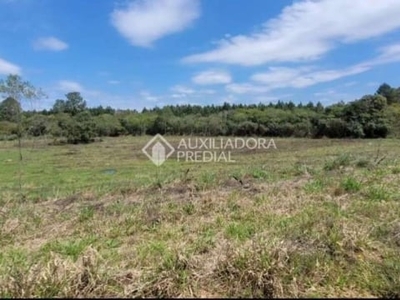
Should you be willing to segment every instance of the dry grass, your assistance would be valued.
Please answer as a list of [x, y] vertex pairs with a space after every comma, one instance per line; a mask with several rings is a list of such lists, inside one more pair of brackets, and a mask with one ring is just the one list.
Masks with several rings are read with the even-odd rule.
[[[55, 197], [46, 197], [37, 201], [15, 201], [16, 195], [9, 191], [3, 193], [0, 223], [0, 297], [358, 297], [400, 297], [400, 171], [396, 156], [399, 150], [388, 141], [380, 148], [388, 157], [378, 165], [374, 165], [376, 151], [368, 147], [370, 140], [332, 146], [330, 141], [317, 141], [315, 145], [304, 146], [303, 141], [283, 141], [288, 147], [270, 156], [242, 153], [238, 166], [211, 165], [194, 167], [171, 165], [169, 171], [175, 166], [178, 170], [166, 181], [155, 180], [139, 185], [99, 192], [95, 190], [85, 189]], [[342, 153], [353, 153], [349, 157]]]

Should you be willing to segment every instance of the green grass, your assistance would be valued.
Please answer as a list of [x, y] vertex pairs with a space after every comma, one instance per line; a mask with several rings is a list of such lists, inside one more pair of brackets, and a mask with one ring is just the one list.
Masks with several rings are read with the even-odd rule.
[[[194, 163], [178, 162], [172, 157], [157, 169], [141, 152], [149, 137], [106, 138], [101, 144], [50, 146], [42, 140], [24, 141], [22, 164], [19, 160], [15, 141], [0, 141], [0, 297], [400, 297], [400, 169], [398, 140], [333, 140], [275, 139], [278, 150], [260, 151], [238, 151], [231, 154], [236, 163]], [[174, 146], [178, 145], [180, 137], [167, 137]]]

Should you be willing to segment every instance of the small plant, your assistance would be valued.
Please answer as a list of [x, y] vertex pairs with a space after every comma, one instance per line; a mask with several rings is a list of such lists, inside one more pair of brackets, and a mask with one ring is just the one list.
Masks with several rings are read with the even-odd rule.
[[308, 174], [312, 173], [312, 169], [304, 163], [300, 162], [296, 162], [294, 166], [294, 175], [299, 176], [306, 175], [310, 175]]
[[233, 223], [229, 224], [225, 231], [227, 236], [231, 238], [240, 240], [241, 241], [251, 238], [255, 232], [255, 228], [252, 224], [244, 223]]
[[108, 206], [107, 209], [108, 212], [114, 215], [119, 215], [126, 211], [126, 206], [121, 202], [117, 200], [117, 201]]
[[205, 189], [209, 188], [215, 184], [216, 182], [216, 175], [215, 173], [207, 172], [202, 174], [201, 175], [199, 179], [199, 185], [200, 189]]
[[392, 169], [392, 174], [400, 174], [400, 167], [396, 167]]
[[89, 246], [95, 241], [95, 237], [90, 237], [83, 239], [69, 240], [63, 241], [55, 240], [57, 241], [52, 241], [44, 245], [40, 250], [45, 253], [54, 252], [59, 253], [59, 254], [72, 257], [73, 260], [76, 261], [80, 254]]
[[369, 160], [365, 158], [359, 158], [356, 162], [356, 164], [355, 162], [356, 167], [361, 168], [366, 168], [371, 166], [371, 164], [370, 160]]
[[262, 169], [257, 168], [257, 169], [252, 170], [252, 174], [251, 174], [253, 178], [260, 179], [265, 179], [269, 177], [269, 175], [267, 171]]
[[312, 180], [312, 181], [305, 184], [304, 189], [307, 193], [316, 193], [322, 191], [325, 185], [323, 181], [320, 179], [315, 179], [317, 180]]
[[340, 184], [341, 188], [345, 191], [350, 193], [354, 192], [358, 192], [361, 188], [362, 184], [358, 181], [352, 177], [346, 177]]
[[194, 214], [196, 209], [195, 208], [194, 204], [190, 202], [188, 203], [186, 203], [183, 207], [183, 211], [188, 215], [192, 215]]
[[105, 242], [107, 243], [105, 243], [108, 248], [118, 248], [121, 244], [118, 240], [114, 239], [110, 239]]
[[80, 222], [84, 222], [89, 220], [93, 218], [94, 214], [94, 210], [93, 207], [84, 207], [81, 211], [79, 216], [79, 220]]
[[369, 200], [376, 201], [384, 201], [389, 199], [390, 197], [390, 196], [386, 189], [382, 186], [373, 186], [368, 189], [368, 193], [367, 195]]
[[348, 154], [342, 154], [340, 155], [334, 159], [326, 162], [324, 166], [324, 170], [330, 171], [340, 169], [341, 167], [345, 167], [350, 165], [352, 157]]

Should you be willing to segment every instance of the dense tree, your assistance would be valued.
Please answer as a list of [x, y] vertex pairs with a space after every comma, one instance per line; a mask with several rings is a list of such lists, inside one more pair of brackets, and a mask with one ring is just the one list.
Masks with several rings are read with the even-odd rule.
[[384, 84], [380, 85], [376, 93], [377, 94], [382, 96], [386, 98], [389, 105], [395, 103], [400, 103], [400, 96], [399, 89], [392, 88], [391, 86], [386, 83], [382, 83]]
[[8, 97], [8, 98], [1, 102], [0, 105], [0, 120], [4, 121], [13, 122], [17, 123], [18, 121], [19, 116], [22, 110], [20, 103], [16, 100], [11, 97]]
[[114, 137], [125, 134], [126, 132], [125, 128], [121, 125], [121, 123], [118, 119], [118, 118], [110, 114], [102, 114], [95, 117], [94, 116], [95, 129], [96, 135], [100, 137], [109, 136]]
[[66, 105], [65, 100], [57, 99], [54, 104], [52, 110], [53, 113], [62, 113], [66, 112]]
[[88, 111], [94, 116], [99, 116], [105, 114], [114, 115], [116, 111], [109, 106], [108, 105], [105, 109], [104, 107], [100, 105], [100, 106], [93, 108], [89, 108]]
[[36, 114], [26, 120], [25, 125], [26, 128], [28, 133], [29, 134], [33, 136], [41, 136], [47, 134], [49, 129], [49, 119], [45, 116], [40, 114]]
[[[22, 111], [20, 103], [29, 94], [10, 94], [10, 87], [18, 86], [18, 79], [13, 78], [9, 83], [2, 83], [3, 95], [10, 97], [0, 103], [0, 134], [11, 138], [16, 134], [25, 133], [34, 136], [47, 135], [73, 143], [87, 143], [93, 141], [95, 137], [150, 134], [217, 136], [263, 136], [276, 137], [383, 138], [389, 135], [400, 137], [400, 113], [399, 88], [395, 89], [386, 84], [382, 84], [374, 95], [367, 95], [351, 102], [340, 102], [326, 107], [320, 102], [306, 104], [280, 101], [276, 103], [241, 104], [227, 103], [220, 105], [169, 105], [162, 107], [146, 108], [139, 112], [135, 110], [114, 110], [113, 108], [100, 106], [89, 108], [79, 92], [72, 92], [65, 95], [66, 99], [57, 99], [51, 110], [35, 111]], [[31, 95], [36, 95], [33, 89]], [[17, 95], [17, 99], [11, 96]]]
[[92, 117], [88, 111], [83, 111], [72, 117], [65, 117], [65, 114], [59, 121], [58, 125], [61, 129], [62, 135], [66, 137], [68, 143], [76, 144], [81, 143], [88, 143], [94, 140], [95, 135], [96, 125]]
[[86, 108], [86, 101], [84, 100], [79, 92], [71, 92], [65, 95], [67, 99], [65, 102], [65, 113], [69, 113], [73, 116], [77, 115], [78, 113], [83, 112]]

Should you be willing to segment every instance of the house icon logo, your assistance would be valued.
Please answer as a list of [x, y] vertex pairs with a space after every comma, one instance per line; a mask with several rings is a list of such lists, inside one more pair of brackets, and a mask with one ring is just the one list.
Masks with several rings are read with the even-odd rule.
[[143, 153], [157, 166], [161, 166], [175, 151], [175, 150], [172, 146], [162, 135], [158, 134], [157, 134], [146, 144], [142, 150]]

